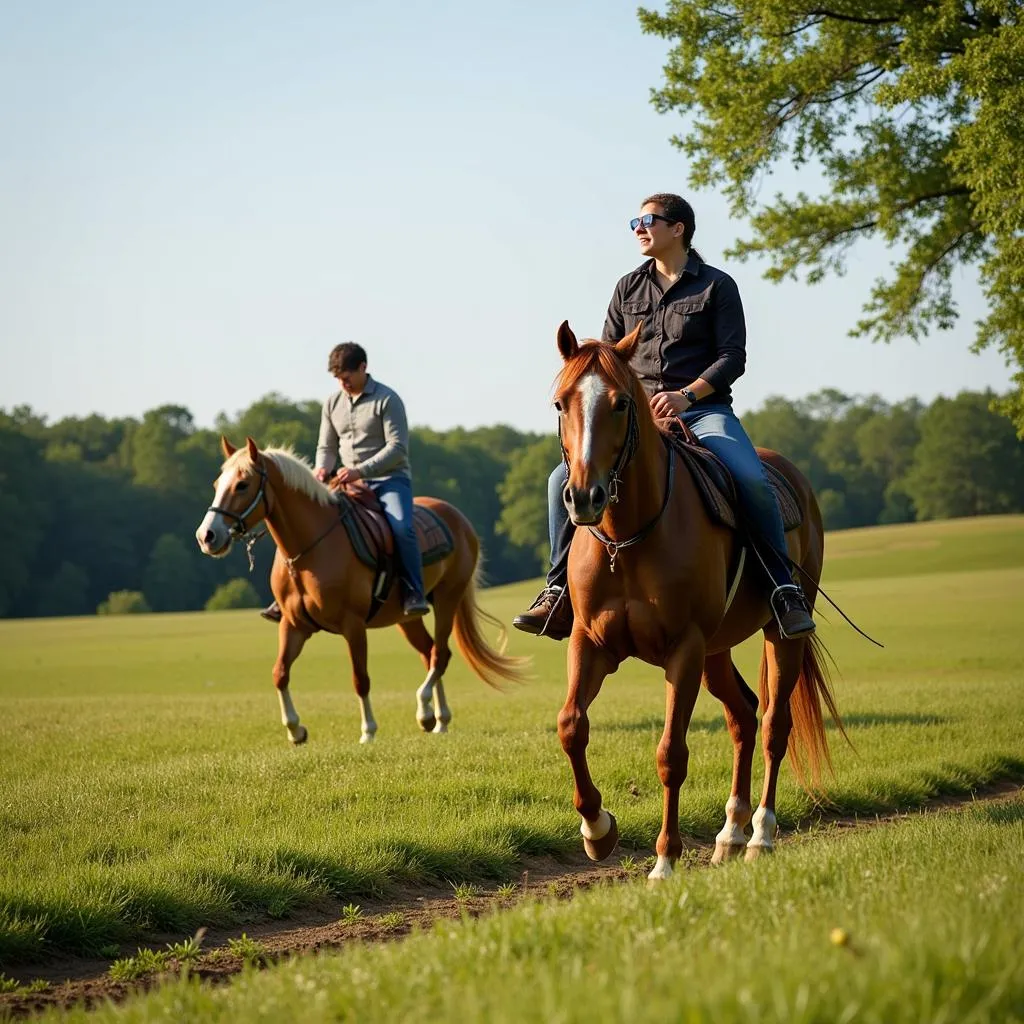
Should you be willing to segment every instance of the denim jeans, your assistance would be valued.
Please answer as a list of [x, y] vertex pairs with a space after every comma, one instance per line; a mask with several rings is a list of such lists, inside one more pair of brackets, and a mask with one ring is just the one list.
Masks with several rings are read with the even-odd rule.
[[423, 596], [422, 562], [415, 533], [413, 514], [413, 498], [411, 481], [407, 477], [398, 476], [379, 480], [366, 481], [378, 498], [394, 533], [396, 551], [400, 565], [399, 571], [403, 582], [410, 592]]
[[[779, 586], [793, 583], [787, 558], [783, 523], [774, 495], [756, 452], [730, 405], [711, 404], [698, 406], [681, 414], [681, 418], [702, 443], [727, 466], [736, 484], [743, 526], [766, 564], [772, 585]], [[549, 586], [564, 586], [567, 579], [568, 554], [575, 529], [569, 519], [562, 497], [567, 480], [564, 464], [560, 464], [548, 478], [549, 539], [551, 544], [551, 568], [546, 579]]]

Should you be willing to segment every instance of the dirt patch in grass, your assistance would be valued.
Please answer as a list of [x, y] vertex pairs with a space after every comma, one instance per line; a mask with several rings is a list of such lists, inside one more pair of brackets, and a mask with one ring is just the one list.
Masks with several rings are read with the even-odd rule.
[[[406, 887], [378, 900], [363, 899], [358, 907], [331, 900], [306, 908], [283, 921], [254, 922], [243, 929], [211, 929], [203, 935], [201, 953], [185, 965], [168, 952], [164, 970], [130, 980], [116, 980], [109, 972], [114, 959], [63, 958], [10, 968], [4, 976], [22, 985], [17, 991], [0, 993], [0, 1017], [24, 1017], [51, 1007], [90, 1006], [109, 1000], [120, 1001], [184, 971], [212, 985], [227, 982], [249, 962], [265, 967], [295, 955], [340, 948], [350, 943], [379, 943], [399, 940], [413, 932], [432, 929], [439, 922], [499, 912], [525, 899], [570, 899], [579, 891], [643, 876], [653, 861], [653, 850], [625, 851], [619, 849], [603, 865], [592, 865], [582, 853], [568, 862], [547, 858], [528, 858], [515, 885]], [[1011, 799], [1024, 791], [1019, 781], [1007, 781], [984, 787], [967, 796], [935, 798], [922, 807], [871, 816], [856, 816], [822, 813], [780, 837], [784, 841], [812, 842], [819, 835], [873, 827], [916, 815], [963, 807], [975, 802], [994, 802]], [[690, 869], [710, 866], [714, 843], [693, 842], [679, 864]], [[145, 947], [160, 952], [183, 937], [154, 935]], [[120, 958], [132, 958], [139, 951], [137, 945], [125, 945], [120, 951]]]

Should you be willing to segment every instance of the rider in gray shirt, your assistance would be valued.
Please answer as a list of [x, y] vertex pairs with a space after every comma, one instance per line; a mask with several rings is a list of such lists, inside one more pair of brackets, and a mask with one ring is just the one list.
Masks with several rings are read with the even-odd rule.
[[[348, 342], [337, 346], [330, 353], [327, 370], [339, 382], [339, 390], [324, 401], [314, 472], [319, 481], [326, 483], [335, 467], [340, 462], [335, 478], [340, 484], [364, 480], [377, 496], [394, 533], [403, 590], [403, 610], [406, 616], [422, 616], [429, 610], [423, 591], [422, 564], [413, 522], [413, 497], [408, 453], [409, 441], [407, 419], [403, 403], [397, 393], [368, 375], [366, 351], [360, 345]], [[279, 622], [280, 612], [275, 602], [262, 613], [266, 617]]]

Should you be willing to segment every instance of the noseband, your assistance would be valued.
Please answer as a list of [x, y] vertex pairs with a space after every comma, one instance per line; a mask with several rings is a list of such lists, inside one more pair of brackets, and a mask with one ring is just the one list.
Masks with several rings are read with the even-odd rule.
[[[258, 507], [262, 503], [266, 504], [266, 485], [268, 476], [266, 470], [260, 465], [254, 462], [254, 468], [260, 478], [259, 488], [254, 498], [242, 513], [237, 514], [227, 509], [212, 505], [208, 507], [207, 511], [216, 513], [233, 521], [229, 528], [230, 535], [236, 539], [241, 539], [249, 533], [250, 528], [245, 521]], [[252, 549], [255, 543], [265, 535], [265, 531], [247, 537], [246, 544], [246, 553], [249, 560], [250, 573], [254, 567], [254, 560]], [[269, 505], [267, 510], [269, 514]]]
[[[614, 541], [595, 526], [588, 526], [589, 532], [605, 546], [610, 560], [610, 571], [614, 574], [619, 550], [639, 543], [649, 535], [660, 520], [667, 507], [673, 487], [675, 459], [673, 451], [669, 447], [667, 475], [664, 498], [661, 507], [655, 517], [634, 535], [623, 541]], [[635, 401], [629, 396], [627, 432], [625, 440], [609, 476], [609, 503], [613, 504], [619, 501], [618, 491], [621, 475], [635, 455], [639, 445], [639, 427]], [[559, 442], [567, 475], [570, 470], [568, 453], [562, 441], [560, 417], [558, 425]]]

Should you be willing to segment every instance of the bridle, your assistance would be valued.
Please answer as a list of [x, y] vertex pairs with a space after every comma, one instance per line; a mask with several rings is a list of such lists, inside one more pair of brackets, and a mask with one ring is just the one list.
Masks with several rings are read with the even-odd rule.
[[[674, 481], [675, 457], [669, 448], [667, 476], [664, 498], [661, 507], [655, 517], [639, 531], [624, 541], [614, 541], [595, 526], [588, 526], [590, 533], [603, 544], [608, 552], [610, 561], [610, 571], [614, 573], [619, 550], [639, 543], [649, 535], [660, 520], [668, 505]], [[626, 436], [609, 476], [609, 504], [619, 503], [619, 487], [621, 476], [634, 457], [639, 447], [639, 426], [635, 400], [628, 396], [628, 416]], [[558, 436], [563, 462], [568, 477], [570, 470], [569, 456], [562, 439], [561, 422], [559, 417]]]
[[254, 558], [252, 550], [256, 542], [266, 535], [266, 527], [261, 532], [248, 535], [251, 528], [245, 521], [259, 506], [261, 502], [266, 505], [265, 515], [269, 515], [269, 504], [266, 500], [266, 487], [268, 475], [263, 466], [254, 461], [253, 466], [260, 478], [260, 482], [256, 495], [244, 511], [239, 514], [218, 506], [210, 505], [206, 511], [219, 514], [233, 521], [229, 527], [229, 533], [233, 539], [239, 539], [246, 538], [246, 552], [249, 562], [250, 573], [254, 567]]

